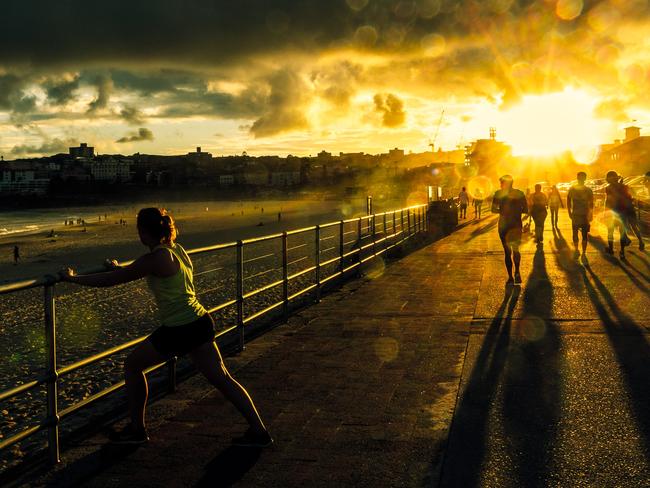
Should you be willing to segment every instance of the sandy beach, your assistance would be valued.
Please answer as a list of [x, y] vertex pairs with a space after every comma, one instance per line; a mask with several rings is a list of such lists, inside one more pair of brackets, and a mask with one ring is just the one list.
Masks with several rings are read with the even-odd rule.
[[[27, 233], [0, 236], [0, 282], [31, 278], [55, 272], [65, 266], [83, 269], [99, 265], [106, 259], [129, 260], [147, 251], [138, 241], [134, 218], [139, 207], [125, 207], [108, 215], [87, 220], [85, 225], [79, 224], [64, 226], [62, 217], [59, 225]], [[358, 215], [363, 209], [363, 202], [359, 201], [348, 204], [332, 201], [293, 200], [288, 201], [202, 202], [180, 203], [175, 202], [166, 206], [175, 219], [179, 230], [179, 240], [187, 249], [202, 246], [272, 233], [279, 231]], [[13, 246], [19, 246], [20, 260], [16, 266], [13, 261]], [[126, 220], [126, 225], [119, 225], [121, 219]], [[278, 222], [278, 213], [283, 215]], [[51, 230], [55, 236], [50, 237]]]

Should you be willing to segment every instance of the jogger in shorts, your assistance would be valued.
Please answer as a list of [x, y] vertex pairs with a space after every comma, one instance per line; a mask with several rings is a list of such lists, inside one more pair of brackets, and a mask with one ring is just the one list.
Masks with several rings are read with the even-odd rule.
[[249, 394], [228, 372], [214, 339], [215, 335], [213, 320], [205, 308], [197, 301], [193, 281], [193, 268], [190, 258], [181, 245], [175, 242], [177, 231], [172, 218], [164, 210], [156, 208], [143, 208], [137, 215], [137, 228], [140, 241], [151, 250], [127, 266], [119, 267], [114, 261], [112, 271], [78, 276], [70, 267], [60, 273], [63, 280], [85, 286], [108, 287], [136, 280], [145, 277], [157, 303], [162, 325], [132, 351], [125, 360], [124, 369], [131, 421], [124, 430], [111, 434], [111, 441], [118, 444], [143, 444], [149, 440], [145, 425], [145, 409], [148, 393], [148, 386], [144, 371], [150, 367], [168, 360], [172, 357], [189, 354], [197, 368], [237, 409], [248, 422], [250, 427], [243, 436], [233, 440], [234, 445], [250, 447], [266, 447], [272, 445], [273, 440], [265, 427]]
[[[513, 188], [513, 178], [509, 175], [505, 175], [500, 178], [501, 188], [493, 195], [491, 211], [499, 214], [498, 229], [500, 239], [504, 250], [505, 264], [508, 275], [507, 285], [513, 284], [521, 284], [520, 264], [521, 258], [519, 248], [522, 236], [522, 214], [528, 214], [528, 206], [526, 197], [522, 191]], [[514, 277], [513, 274], [513, 263], [514, 265]]]

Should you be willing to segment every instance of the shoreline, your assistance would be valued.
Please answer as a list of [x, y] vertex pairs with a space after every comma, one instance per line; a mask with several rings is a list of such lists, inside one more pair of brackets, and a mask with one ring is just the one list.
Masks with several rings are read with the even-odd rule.
[[[81, 269], [95, 268], [103, 263], [105, 259], [130, 260], [146, 251], [138, 239], [134, 217], [127, 218], [127, 225], [119, 225], [119, 213], [127, 214], [127, 211], [109, 214], [107, 220], [88, 222], [84, 226], [80, 224], [50, 226], [25, 233], [0, 236], [0, 284], [38, 277], [54, 273], [66, 266]], [[179, 230], [179, 242], [188, 249], [253, 237], [350, 217], [362, 213], [361, 205], [345, 205], [338, 201], [280, 200], [268, 201], [229, 202], [226, 206], [219, 206], [212, 202], [185, 202], [170, 210]], [[19, 245], [21, 258], [17, 265], [13, 264], [13, 245]], [[278, 221], [279, 211], [282, 218]], [[213, 205], [203, 207], [205, 203]], [[53, 229], [54, 236], [49, 235]]]

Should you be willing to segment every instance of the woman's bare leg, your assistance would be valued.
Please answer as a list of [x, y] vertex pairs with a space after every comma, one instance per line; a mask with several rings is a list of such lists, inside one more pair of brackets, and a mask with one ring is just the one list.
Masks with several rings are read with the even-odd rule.
[[145, 340], [128, 355], [125, 361], [124, 368], [127, 394], [132, 424], [134, 428], [139, 430], [145, 428], [145, 409], [148, 396], [148, 386], [144, 371], [150, 367], [165, 361], [164, 357], [158, 353], [149, 340]]
[[214, 342], [202, 345], [190, 353], [191, 358], [199, 371], [223, 394], [225, 398], [231, 402], [244, 417], [250, 425], [252, 429], [258, 433], [265, 433], [266, 429], [256, 408], [251, 398], [243, 386], [236, 381], [229, 373], [224, 363], [218, 348]]

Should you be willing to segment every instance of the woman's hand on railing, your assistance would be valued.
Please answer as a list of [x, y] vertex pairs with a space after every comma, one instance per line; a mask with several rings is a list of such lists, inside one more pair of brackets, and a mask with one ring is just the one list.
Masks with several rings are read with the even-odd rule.
[[76, 272], [71, 268], [68, 267], [63, 269], [58, 272], [58, 275], [61, 280], [62, 281], [73, 282], [76, 275]]
[[104, 261], [104, 265], [107, 270], [113, 270], [121, 267], [116, 259], [107, 259]]

